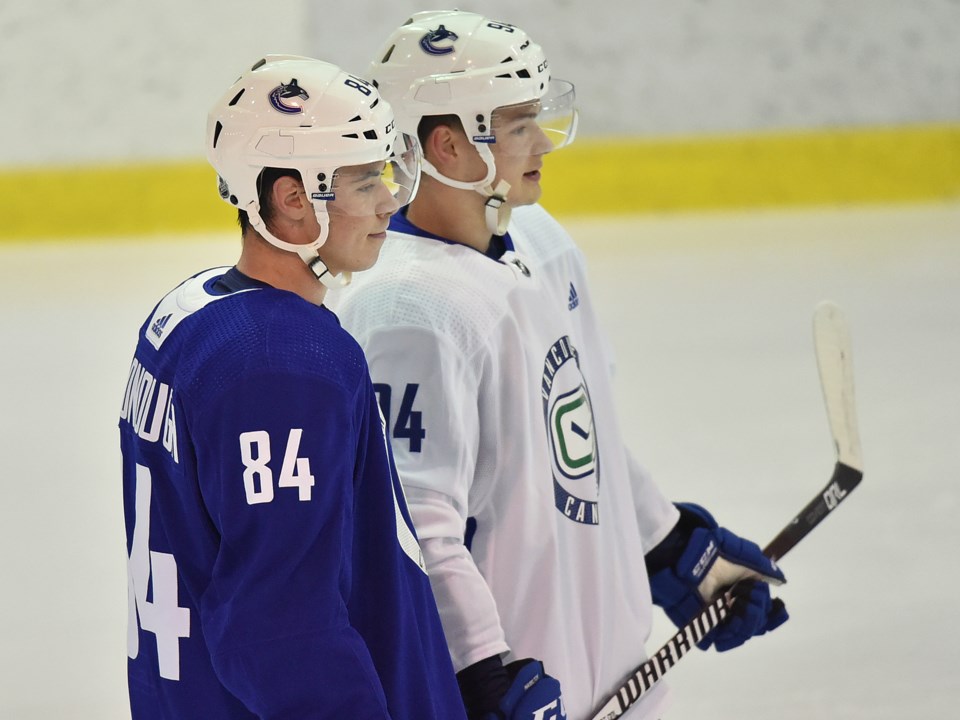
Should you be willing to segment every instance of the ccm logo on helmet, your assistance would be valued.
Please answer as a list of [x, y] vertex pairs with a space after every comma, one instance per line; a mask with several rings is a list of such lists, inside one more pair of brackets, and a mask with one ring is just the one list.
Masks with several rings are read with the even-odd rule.
[[272, 90], [269, 95], [269, 99], [272, 106], [278, 111], [285, 114], [297, 114], [303, 112], [302, 108], [284, 103], [284, 99], [297, 98], [304, 100], [310, 99], [308, 93], [299, 86], [296, 78], [294, 78], [288, 83], [282, 84]]
[[453, 52], [455, 47], [451, 46], [439, 47], [435, 44], [446, 40], [455, 41], [458, 39], [458, 34], [448, 30], [441, 24], [437, 30], [430, 31], [420, 39], [420, 45], [424, 52], [433, 55], [445, 55]]

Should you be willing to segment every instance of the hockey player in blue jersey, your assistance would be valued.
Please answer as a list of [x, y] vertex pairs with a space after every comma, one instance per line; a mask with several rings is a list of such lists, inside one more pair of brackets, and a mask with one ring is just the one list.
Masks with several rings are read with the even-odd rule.
[[253, 66], [214, 104], [208, 119], [208, 157], [219, 175], [221, 197], [239, 210], [243, 245], [236, 266], [210, 269], [188, 279], [162, 299], [141, 328], [122, 407], [120, 426], [129, 581], [128, 685], [133, 720], [343, 719], [458, 720], [464, 711], [424, 564], [397, 476], [363, 353], [324, 304], [326, 290], [376, 262], [390, 215], [414, 195], [420, 174], [417, 142], [395, 129], [392, 111], [371, 85], [325, 62], [289, 56], [271, 56]]
[[[670, 503], [626, 449], [617, 418], [606, 341], [598, 327], [582, 256], [567, 233], [538, 203], [545, 155], [573, 139], [577, 119], [573, 85], [553, 77], [543, 50], [520, 28], [465, 11], [419, 12], [388, 36], [367, 73], [395, 109], [399, 128], [419, 135], [425, 153], [423, 183], [417, 199], [393, 218], [380, 265], [360, 275], [338, 300], [341, 320], [363, 345], [393, 438], [397, 461], [418, 532], [470, 719], [546, 720], [587, 718], [643, 659], [655, 602], [682, 625], [720, 590], [743, 578], [748, 595], [736, 603], [734, 617], [711, 634], [708, 642], [725, 651], [784, 622], [784, 605], [771, 599], [767, 583], [784, 577], [756, 546], [720, 527], [702, 507]], [[656, 720], [665, 708], [665, 688], [661, 683], [629, 710], [623, 718]], [[555, 680], [553, 699], [543, 695], [548, 686], [528, 683], [523, 669], [541, 672], [541, 664], [524, 659], [536, 657]]]

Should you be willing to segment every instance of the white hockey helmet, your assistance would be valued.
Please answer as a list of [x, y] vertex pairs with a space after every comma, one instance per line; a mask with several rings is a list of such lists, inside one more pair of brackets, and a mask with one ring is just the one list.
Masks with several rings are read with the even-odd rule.
[[[489, 208], [503, 203], [509, 187], [506, 183], [492, 187], [496, 172], [494, 157], [489, 146], [496, 142], [496, 109], [527, 103], [536, 103], [537, 123], [556, 149], [570, 143], [575, 137], [577, 122], [574, 86], [566, 81], [552, 79], [547, 61], [541, 48], [520, 28], [473, 13], [456, 10], [417, 12], [390, 35], [370, 66], [368, 75], [394, 109], [399, 129], [415, 136], [422, 117], [452, 114], [459, 118], [469, 139], [477, 149], [487, 166], [487, 177], [477, 182], [461, 182], [442, 176], [429, 162], [424, 162], [424, 172], [452, 187], [475, 190], [488, 198], [488, 225], [490, 216]], [[502, 211], [496, 230], [502, 232], [506, 224]]]
[[[226, 202], [246, 212], [255, 230], [275, 247], [299, 254], [323, 283], [334, 288], [350, 280], [330, 275], [318, 252], [329, 234], [329, 212], [359, 213], [337, 203], [337, 177], [348, 167], [383, 163], [381, 177], [394, 199], [392, 210], [410, 202], [419, 183], [420, 153], [415, 137], [397, 129], [391, 107], [371, 84], [329, 63], [299, 56], [272, 55], [258, 61], [233, 84], [214, 105], [207, 116], [207, 157], [219, 175], [219, 193]], [[301, 246], [275, 238], [262, 219], [259, 197], [259, 180], [264, 167], [297, 170], [314, 208], [321, 232], [314, 242]], [[374, 212], [368, 205], [362, 214]]]

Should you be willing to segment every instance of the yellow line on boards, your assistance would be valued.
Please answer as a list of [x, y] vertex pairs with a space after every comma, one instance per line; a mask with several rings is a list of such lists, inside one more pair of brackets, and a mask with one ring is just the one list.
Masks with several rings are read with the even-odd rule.
[[[960, 200], [960, 123], [783, 132], [680, 138], [584, 138], [546, 158], [543, 173], [543, 205], [560, 216], [857, 204]], [[160, 233], [229, 232], [236, 229], [235, 212], [218, 198], [215, 172], [202, 161], [57, 168], [0, 169], [0, 239], [118, 237]]]
[[218, 197], [216, 172], [200, 160], [175, 163], [141, 163], [128, 165], [33, 169], [0, 171], [0, 202], [8, 206], [0, 222], [0, 239], [31, 238], [99, 237], [223, 230], [228, 232], [237, 214]]
[[618, 214], [636, 212], [857, 204], [949, 200], [960, 199], [960, 124], [890, 127], [671, 139], [578, 141], [545, 160], [543, 205], [557, 214]]

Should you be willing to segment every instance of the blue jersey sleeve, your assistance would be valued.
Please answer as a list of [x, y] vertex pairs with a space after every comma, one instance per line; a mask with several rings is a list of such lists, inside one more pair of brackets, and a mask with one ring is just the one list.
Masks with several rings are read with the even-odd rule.
[[264, 369], [239, 376], [193, 419], [200, 489], [212, 522], [222, 539], [208, 589], [198, 601], [214, 668], [224, 685], [261, 718], [307, 717], [320, 706], [332, 717], [388, 718], [383, 689], [363, 638], [351, 625], [348, 606], [351, 583], [352, 534], [358, 439], [367, 408], [357, 394], [333, 381], [284, 370]]

